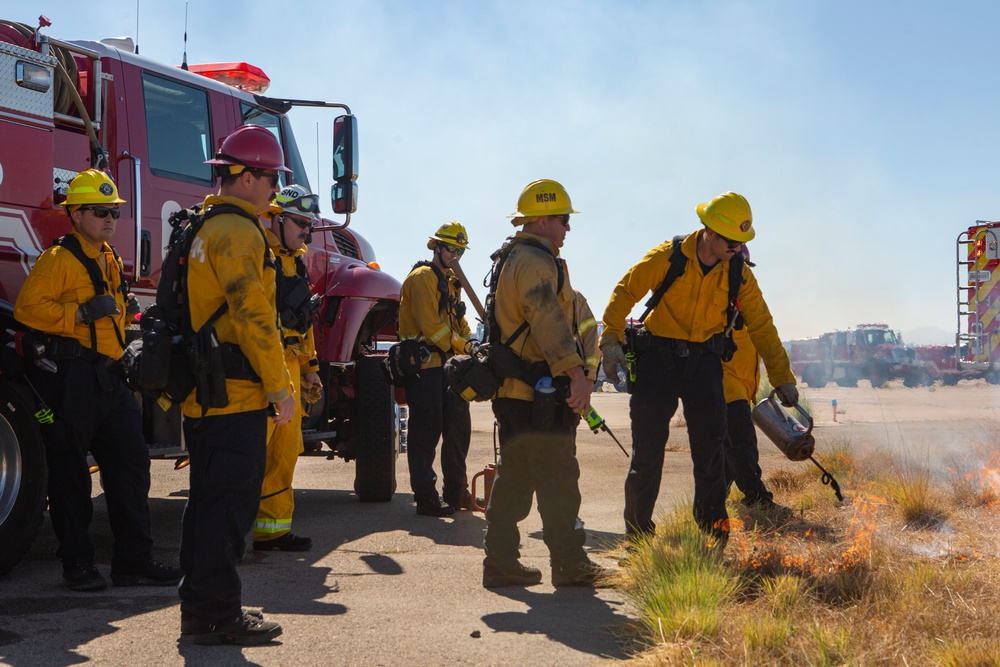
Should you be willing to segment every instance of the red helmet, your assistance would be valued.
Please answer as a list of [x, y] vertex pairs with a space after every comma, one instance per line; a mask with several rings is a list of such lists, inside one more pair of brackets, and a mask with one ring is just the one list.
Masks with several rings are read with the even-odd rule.
[[207, 164], [217, 165], [240, 166], [256, 169], [268, 169], [287, 172], [292, 172], [284, 165], [282, 148], [274, 135], [263, 127], [255, 125], [245, 125], [240, 127], [224, 139], [221, 147], [213, 159], [206, 161]]

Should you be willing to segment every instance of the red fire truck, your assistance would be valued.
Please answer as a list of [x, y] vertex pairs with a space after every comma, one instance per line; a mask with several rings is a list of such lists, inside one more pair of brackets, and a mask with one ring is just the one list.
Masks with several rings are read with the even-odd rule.
[[860, 324], [854, 329], [825, 333], [815, 338], [787, 341], [784, 345], [789, 355], [793, 371], [800, 376], [805, 384], [811, 387], [823, 387], [831, 380], [840, 386], [855, 387], [860, 379], [866, 379], [876, 388], [889, 380], [902, 378], [906, 386], [923, 386], [931, 383], [933, 379], [914, 349], [905, 347], [898, 332], [881, 323]]
[[[357, 123], [346, 104], [265, 97], [269, 80], [261, 70], [244, 62], [182, 67], [169, 66], [136, 54], [129, 40], [62, 41], [42, 33], [49, 21], [40, 16], [38, 27], [0, 20], [0, 315], [6, 335], [3, 359], [11, 360], [18, 324], [12, 318], [12, 304], [30, 268], [43, 250], [71, 227], [59, 204], [66, 185], [78, 172], [93, 167], [104, 168], [114, 178], [125, 201], [113, 243], [121, 255], [134, 292], [148, 304], [155, 293], [172, 212], [199, 202], [216, 187], [210, 166], [204, 164], [228, 134], [244, 123], [267, 127], [280, 140], [291, 173], [283, 183], [309, 184], [287, 113], [296, 106], [327, 107], [344, 111], [334, 120], [332, 212], [346, 217], [338, 223], [326, 219], [313, 237], [307, 259], [311, 278], [324, 301], [314, 330], [326, 394], [307, 419], [306, 439], [333, 456], [356, 461], [355, 492], [362, 501], [389, 501], [396, 487], [397, 423], [393, 390], [385, 375], [377, 343], [395, 339], [400, 282], [379, 270], [371, 245], [348, 224], [356, 203]], [[0, 367], [0, 573], [7, 571], [27, 550], [40, 524], [45, 503], [45, 457], [35, 423], [33, 398], [10, 363]], [[143, 404], [144, 425], [153, 457], [181, 459], [185, 454], [181, 440], [179, 409]]]

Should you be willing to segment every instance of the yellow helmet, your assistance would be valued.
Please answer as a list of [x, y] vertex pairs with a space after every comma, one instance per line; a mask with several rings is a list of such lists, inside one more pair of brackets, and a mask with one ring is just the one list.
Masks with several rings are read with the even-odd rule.
[[525, 223], [520, 218], [553, 215], [574, 214], [580, 212], [573, 209], [569, 196], [564, 187], [558, 182], [548, 179], [541, 179], [533, 182], [524, 188], [519, 198], [516, 212], [507, 216], [515, 226]]
[[465, 228], [460, 222], [454, 221], [449, 221], [439, 227], [435, 235], [429, 237], [427, 244], [427, 248], [433, 250], [438, 243], [443, 243], [461, 247], [463, 250], [468, 249], [468, 236]]
[[119, 197], [117, 188], [111, 178], [105, 173], [95, 169], [89, 169], [80, 173], [71, 180], [63, 205], [67, 208], [90, 204], [101, 204], [118, 205], [126, 202]]
[[707, 227], [723, 237], [736, 241], [747, 242], [754, 238], [755, 232], [752, 228], [752, 213], [749, 203], [742, 195], [732, 192], [727, 192], [716, 197], [709, 202], [700, 204], [696, 207], [696, 211], [702, 221]]

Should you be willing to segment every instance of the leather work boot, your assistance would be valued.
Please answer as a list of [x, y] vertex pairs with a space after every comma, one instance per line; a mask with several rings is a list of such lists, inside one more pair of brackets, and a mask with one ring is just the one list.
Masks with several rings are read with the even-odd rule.
[[525, 566], [516, 560], [506, 563], [493, 560], [488, 557], [483, 560], [483, 588], [494, 588], [510, 586], [532, 586], [540, 583], [542, 578], [541, 571], [536, 568]]
[[276, 550], [290, 552], [298, 552], [311, 550], [312, 544], [312, 539], [307, 537], [297, 536], [290, 532], [272, 540], [253, 540], [253, 549], [256, 551], [265, 551]]
[[601, 587], [616, 571], [602, 567], [586, 558], [581, 561], [560, 565], [552, 565], [552, 584], [556, 587]]
[[455, 508], [451, 505], [445, 502], [440, 497], [431, 501], [417, 502], [416, 507], [416, 514], [437, 517], [446, 517], [455, 514]]
[[111, 578], [114, 585], [119, 587], [138, 586], [174, 586], [179, 583], [183, 575], [181, 568], [170, 567], [151, 559], [140, 567], [124, 571], [112, 569]]
[[93, 563], [84, 563], [63, 568], [63, 577], [69, 589], [76, 591], [87, 592], [94, 592], [103, 590], [107, 588], [107, 582], [94, 565]]
[[267, 643], [282, 634], [282, 628], [278, 623], [264, 620], [250, 613], [245, 612], [238, 618], [228, 623], [212, 625], [201, 631], [195, 631], [192, 636], [194, 644], [205, 645], [220, 645], [224, 644], [245, 645], [258, 645]]
[[445, 501], [457, 510], [473, 510], [475, 507], [474, 500], [469, 490], [465, 489], [458, 497], [449, 497], [445, 498]]
[[[211, 626], [204, 625], [199, 627], [199, 624], [188, 614], [181, 613], [181, 635], [189, 635], [203, 633], [211, 631]], [[262, 611], [256, 610], [249, 610], [245, 609], [241, 612], [247, 616], [253, 617], [259, 620], [263, 621], [263, 615]]]

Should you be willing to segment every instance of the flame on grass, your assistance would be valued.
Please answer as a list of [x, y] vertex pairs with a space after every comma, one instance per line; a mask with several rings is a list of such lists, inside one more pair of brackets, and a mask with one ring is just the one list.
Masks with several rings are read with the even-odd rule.
[[981, 506], [1000, 510], [1000, 450], [993, 453], [984, 467], [967, 474], [966, 478], [974, 483], [978, 483], [979, 488], [974, 497], [975, 504]]
[[733, 563], [735, 567], [766, 576], [790, 572], [813, 578], [859, 568], [870, 564], [875, 548], [876, 522], [879, 508], [887, 504], [886, 500], [877, 496], [862, 493], [855, 496], [852, 501], [853, 514], [848, 523], [846, 539], [847, 543], [840, 553], [831, 556], [828, 543], [811, 527], [802, 532], [790, 531], [769, 536], [744, 533], [734, 545], [735, 557]]

